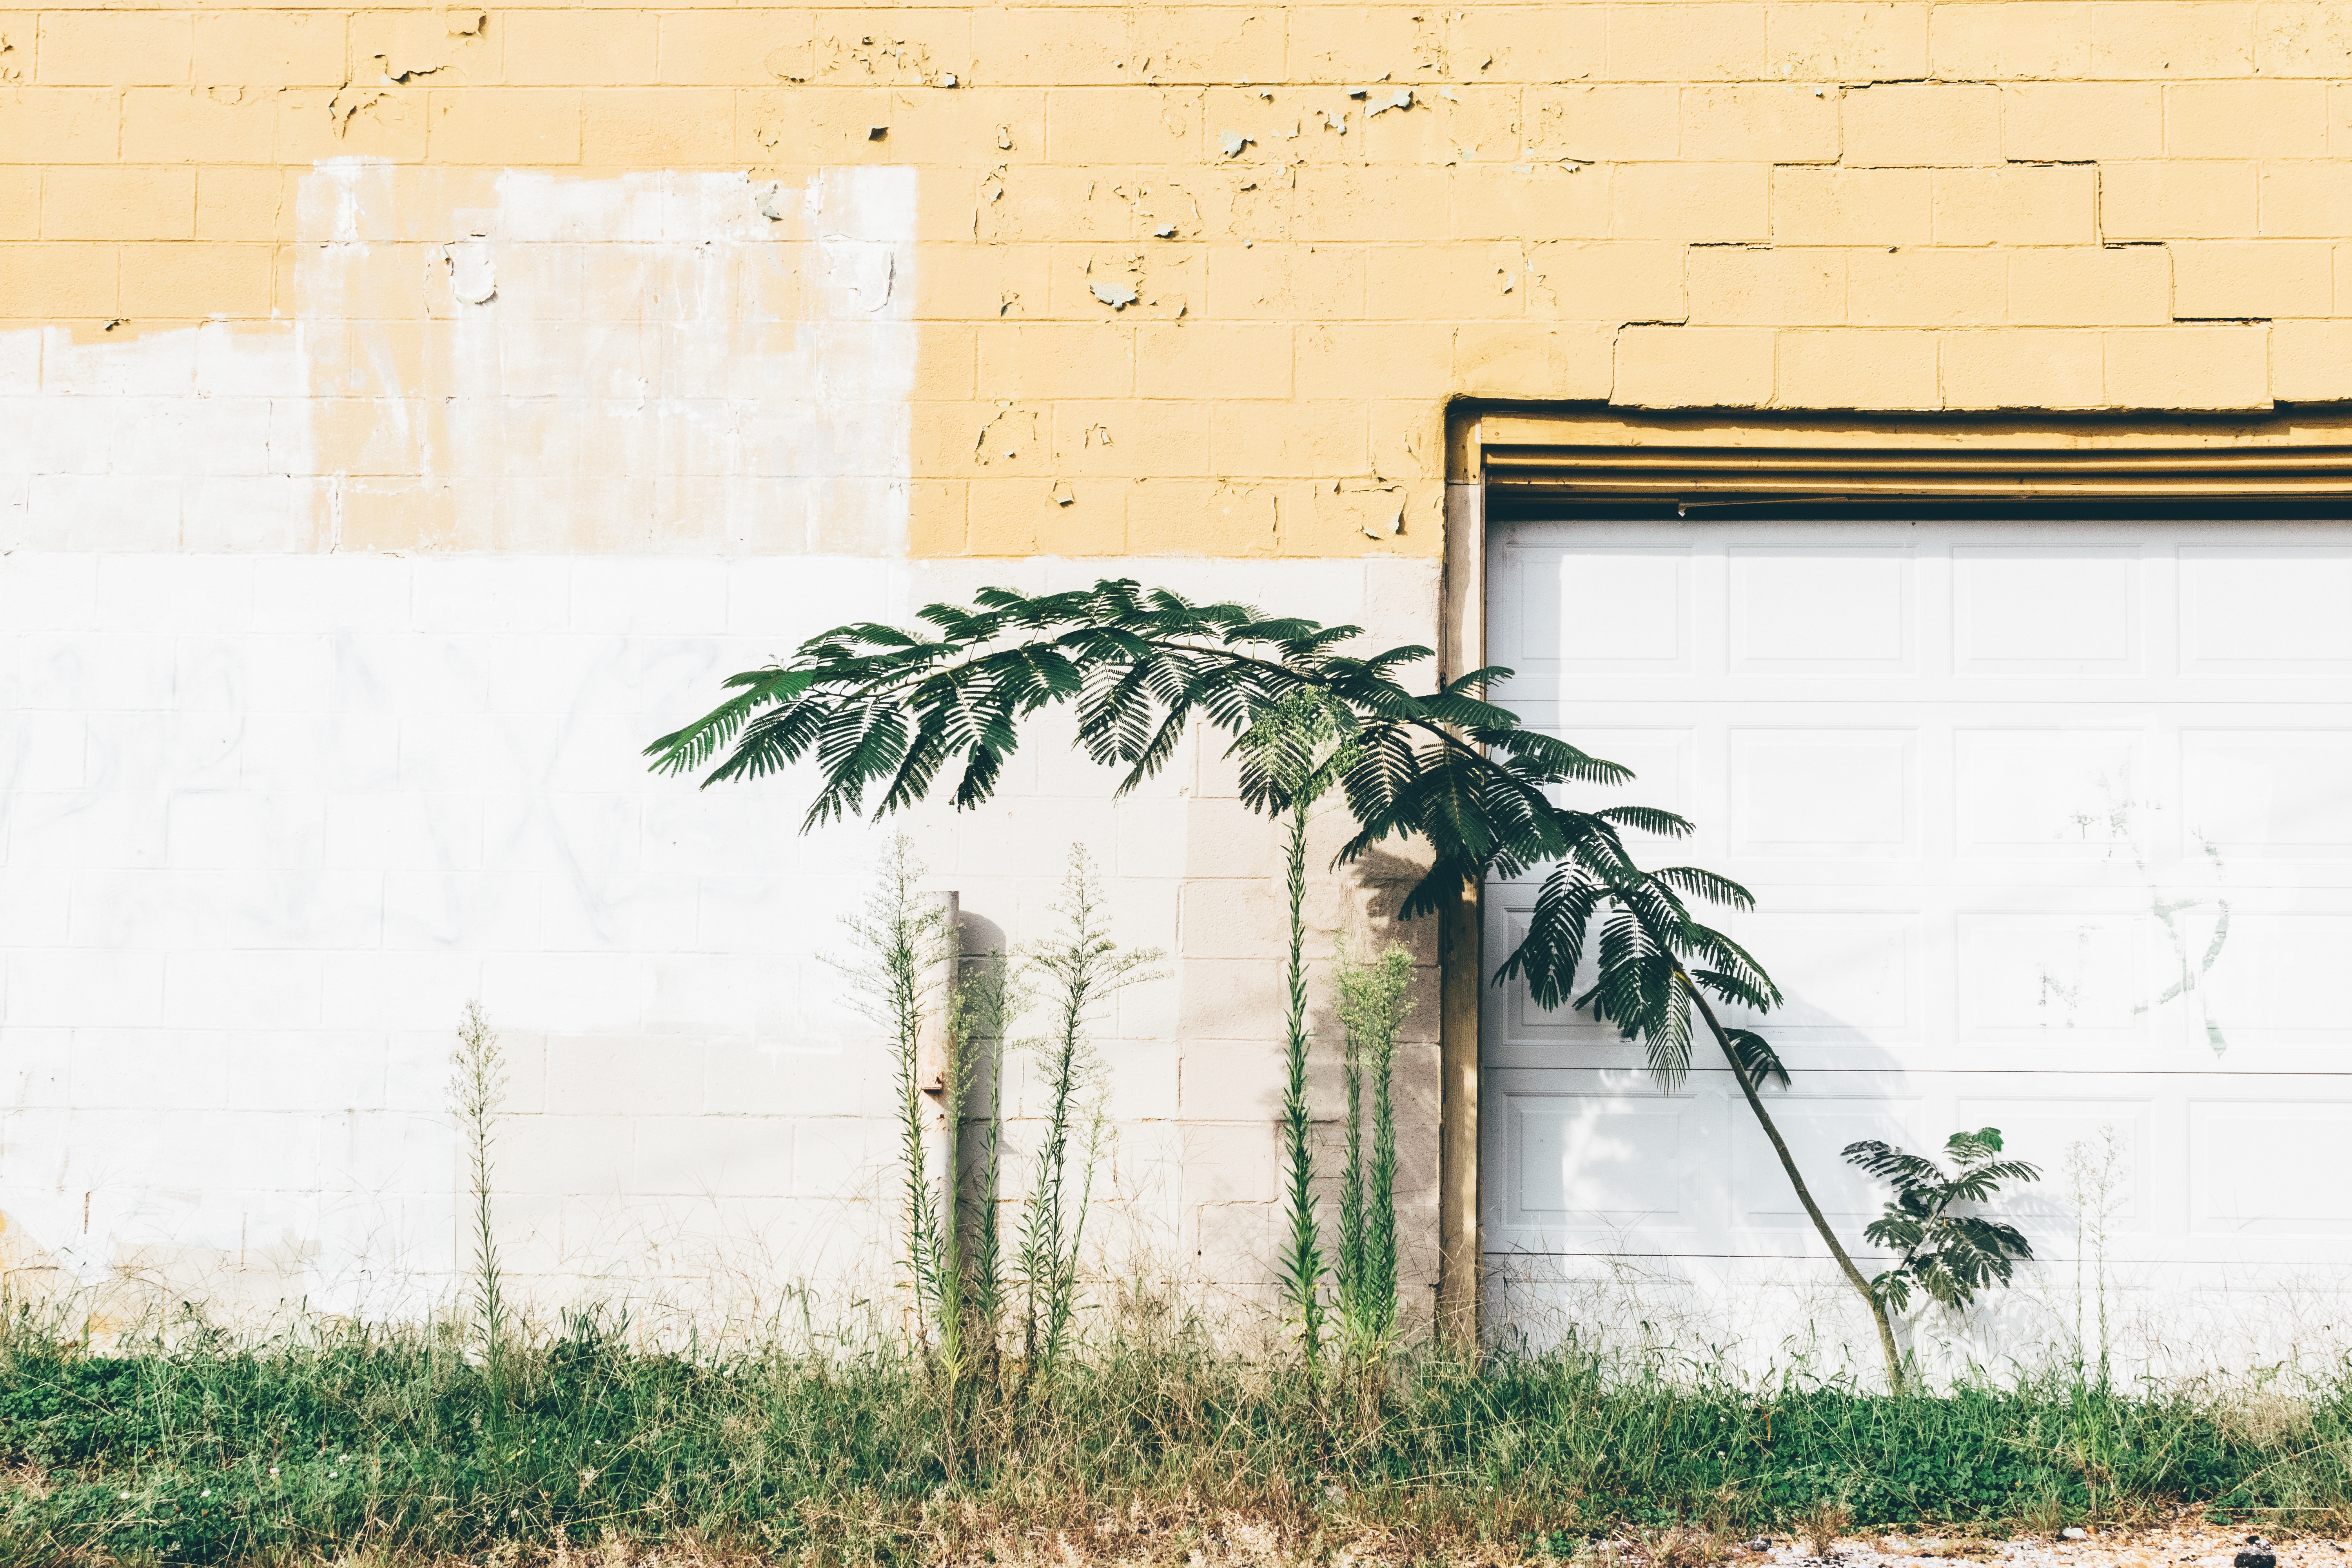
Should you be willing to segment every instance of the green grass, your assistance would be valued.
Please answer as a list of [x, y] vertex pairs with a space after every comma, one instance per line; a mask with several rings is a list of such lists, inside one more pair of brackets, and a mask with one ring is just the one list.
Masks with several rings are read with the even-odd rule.
[[145, 1353], [91, 1354], [20, 1322], [0, 1343], [0, 1454], [16, 1483], [0, 1496], [0, 1562], [287, 1563], [368, 1544], [394, 1556], [490, 1553], [502, 1542], [698, 1540], [745, 1552], [852, 1562], [945, 1561], [1006, 1530], [1089, 1528], [1113, 1513], [1183, 1522], [1237, 1510], [1325, 1550], [1370, 1531], [1444, 1554], [1478, 1541], [1505, 1554], [1564, 1547], [1604, 1529], [1688, 1521], [1741, 1533], [1780, 1525], [1826, 1501], [1843, 1502], [1856, 1524], [2017, 1526], [2131, 1519], [2189, 1503], [2239, 1516], [2326, 1524], [2346, 1508], [2352, 1468], [2352, 1394], [2341, 1381], [2248, 1406], [2181, 1394], [2133, 1395], [2064, 1378], [1895, 1398], [1786, 1381], [1758, 1386], [1563, 1353], [1463, 1364], [1427, 1352], [1402, 1355], [1372, 1381], [1240, 1358], [1184, 1332], [1106, 1334], [1070, 1359], [1057, 1384], [1019, 1402], [971, 1379], [951, 1397], [895, 1351], [686, 1356], [644, 1352], [578, 1319], [572, 1332], [516, 1346], [494, 1389], [455, 1333], [348, 1328], [245, 1345], [201, 1331]]

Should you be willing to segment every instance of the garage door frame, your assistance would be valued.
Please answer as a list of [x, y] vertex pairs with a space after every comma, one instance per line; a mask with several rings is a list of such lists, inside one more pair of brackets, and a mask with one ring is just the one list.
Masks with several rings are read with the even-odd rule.
[[[1486, 663], [1486, 518], [1534, 510], [1554, 516], [1605, 509], [1654, 515], [1703, 515], [1713, 509], [1800, 509], [1812, 516], [1895, 503], [2019, 518], [2118, 505], [2138, 510], [2193, 505], [2201, 518], [2273, 517], [2352, 507], [2352, 415], [2336, 410], [2264, 416], [2047, 416], [2027, 420], [1855, 415], [1780, 418], [1712, 411], [1655, 414], [1462, 400], [1447, 409], [1441, 667], [1447, 677]], [[1484, 1269], [1480, 1183], [1481, 889], [1472, 888], [1441, 917], [1440, 1326], [1457, 1338], [1475, 1336]]]

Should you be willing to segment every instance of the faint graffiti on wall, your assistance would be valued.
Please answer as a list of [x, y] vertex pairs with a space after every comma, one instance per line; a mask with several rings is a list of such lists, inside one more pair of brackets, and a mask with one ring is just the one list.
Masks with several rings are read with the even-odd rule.
[[[2099, 781], [2111, 793], [2110, 802], [2102, 813], [2075, 813], [2070, 820], [2083, 841], [2104, 844], [2110, 863], [2127, 857], [2147, 896], [2148, 911], [2164, 936], [2167, 952], [2158, 973], [2166, 981], [2158, 994], [2132, 1003], [2134, 1016], [2149, 1016], [2177, 1003], [2187, 1010], [2188, 1022], [2218, 1057], [2227, 1051], [2227, 1038], [2211, 1005], [2210, 977], [2228, 943], [2231, 910], [2226, 889], [2228, 868], [2219, 846], [2195, 828], [2187, 835], [2198, 853], [2184, 857], [2169, 876], [2160, 876], [2151, 862], [2144, 820], [2164, 810], [2158, 804], [2126, 799], [2113, 792], [2111, 780]], [[2070, 1000], [2080, 990], [2080, 953], [2072, 983], [2044, 970], [2044, 996]]]

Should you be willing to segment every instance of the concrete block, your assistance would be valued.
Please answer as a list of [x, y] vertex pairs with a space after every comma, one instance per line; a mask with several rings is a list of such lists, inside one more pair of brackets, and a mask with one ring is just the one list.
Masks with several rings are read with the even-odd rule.
[[1287, 397], [1293, 393], [1289, 328], [1277, 325], [1188, 322], [1173, 325], [1149, 325], [1137, 330], [1136, 393], [1147, 398]]
[[[2251, 237], [2260, 232], [2296, 232], [2257, 228], [2256, 166], [2252, 163], [2215, 161], [2187, 163], [2127, 162], [2105, 164], [2100, 171], [2101, 235], [2105, 241]], [[2295, 211], [2297, 183], [2291, 180], [2280, 189], [2282, 216]]]
[[1614, 172], [1611, 203], [1612, 237], [1630, 239], [1675, 239], [1696, 242], [1759, 241], [1769, 237], [1770, 169], [1759, 163], [1685, 163], [1622, 166]]
[[1924, 169], [1774, 168], [1770, 182], [1770, 238], [1779, 246], [1870, 245], [1884, 246], [1927, 244], [1933, 236], [1933, 177]]
[[320, 955], [299, 952], [175, 952], [165, 957], [162, 1023], [175, 1028], [211, 1029], [313, 1028], [321, 1025], [325, 972]]
[[1285, 950], [1285, 906], [1274, 879], [1262, 876], [1243, 879], [1194, 880], [1181, 885], [1181, 933], [1179, 954], [1185, 959], [1277, 959]]
[[1669, 84], [1572, 85], [1529, 91], [1526, 96], [1525, 148], [1528, 153], [1582, 162], [1661, 162], [1683, 155], [1679, 113], [1680, 89]]
[[1630, 327], [1618, 333], [1612, 402], [1633, 406], [1759, 406], [1769, 402], [1773, 391], [1774, 336], [1769, 330], [1725, 327]]
[[500, 1125], [499, 1179], [502, 1188], [523, 1194], [570, 1195], [625, 1192], [634, 1171], [634, 1125], [631, 1118], [612, 1116], [518, 1115]]
[[2279, 403], [2335, 401], [2352, 395], [2352, 322], [2335, 321], [2296, 321], [2277, 322], [2272, 329], [2271, 394]]
[[429, 92], [425, 114], [428, 155], [435, 163], [504, 166], [542, 166], [576, 164], [580, 158], [583, 99], [577, 89], [463, 88]]
[[1244, 475], [1311, 478], [1365, 472], [1370, 466], [1367, 406], [1360, 403], [1254, 401], [1217, 403], [1209, 409], [1209, 463], [1214, 471]]
[[1265, 1028], [1265, 1019], [1282, 1017], [1285, 1006], [1282, 969], [1278, 962], [1188, 959], [1177, 976], [1181, 995], [1177, 1033], [1185, 1038], [1246, 1037]]
[[1034, 86], [1105, 85], [1129, 79], [1127, 58], [1130, 52], [1127, 15], [1119, 11], [1090, 7], [1058, 7], [1051, 9], [978, 12], [971, 19], [972, 70], [976, 80], [996, 85]]
[[1507, 240], [1607, 237], [1612, 231], [1610, 186], [1613, 173], [1604, 166], [1546, 164], [1465, 164], [1452, 171], [1449, 234], [1458, 240]]
[[1508, 241], [1477, 244], [1375, 248], [1369, 259], [1366, 314], [1373, 320], [1425, 320], [1436, 303], [1448, 315], [1462, 318], [1515, 319], [1527, 312], [1528, 268], [1525, 248]]
[[1930, 71], [1939, 79], [2008, 81], [2078, 79], [2090, 73], [2093, 42], [2091, 8], [2075, 3], [1939, 6], [1932, 16], [1929, 42]]
[[0, 247], [0, 297], [10, 318], [32, 322], [75, 318], [110, 318], [115, 310], [120, 273], [120, 247], [113, 245], [9, 245]]
[[1374, 392], [1382, 396], [1443, 396], [1451, 384], [1454, 331], [1450, 323], [1328, 323], [1298, 328], [1296, 336], [1296, 395], [1309, 398], [1343, 398]]
[[239, 720], [238, 786], [268, 794], [297, 794], [327, 789], [386, 790], [398, 786], [400, 722], [390, 715], [258, 714]]
[[2095, 161], [2148, 159], [2162, 156], [2164, 132], [2162, 89], [2155, 83], [2063, 82], [2024, 84], [2004, 82], [2001, 87], [2002, 145], [2008, 160]]
[[2083, 247], [2018, 249], [2009, 254], [2009, 321], [2023, 326], [2055, 326], [2159, 324], [2170, 318], [2174, 249], [2163, 247]]
[[[1587, 398], [1605, 396], [1611, 381], [1613, 327], [1601, 324], [1523, 325], [1514, 322], [1466, 323], [1455, 329], [1453, 363], [1456, 387], [1465, 395], [1541, 398]], [[1401, 472], [1384, 464], [1381, 472]]]
[[1923, 4], [1842, 4], [1811, 0], [1807, 3], [1775, 5], [1768, 12], [1767, 76], [1808, 80], [1875, 80], [1916, 79], [1928, 75], [1930, 5]]
[[[1546, 8], [1541, 26], [1528, 26], [1526, 16], [1509, 8], [1470, 8], [1452, 16], [1447, 34], [1448, 54], [1457, 68], [1488, 79], [1509, 83], [1543, 83], [1578, 80], [1602, 75], [1608, 67], [1605, 8], [1598, 5], [1567, 5]], [[1628, 39], [1628, 48], [1638, 47], [1635, 40]]]
[[1999, 323], [2007, 318], [2008, 258], [1996, 251], [1906, 248], [1894, 251], [1855, 252], [1849, 266], [1849, 319], [1858, 326], [1926, 326]]
[[1997, 163], [2001, 159], [2000, 89], [1989, 85], [1938, 83], [1930, 85], [1875, 86], [1848, 93], [1843, 103], [1843, 162], [1857, 166], [1969, 165]]
[[1714, 161], [1757, 160], [1779, 164], [1835, 162], [1840, 154], [1839, 96], [1824, 89], [1785, 82], [1682, 87], [1678, 98], [1680, 156]]
[[[112, 163], [121, 156], [121, 87], [15, 87], [0, 96], [0, 144], [8, 145], [21, 161], [30, 163]], [[108, 83], [117, 82], [119, 71], [112, 65], [103, 65]]]
[[330, 12], [237, 11], [198, 15], [192, 19], [193, 78], [199, 86], [336, 86], [348, 79], [346, 68], [347, 26], [344, 16]]
[[1647, 4], [1635, 6], [1612, 6], [1609, 9], [1606, 72], [1611, 79], [1626, 81], [1669, 82], [1759, 79], [1767, 76], [1766, 5], [1745, 4]]
[[1691, 247], [1686, 254], [1690, 322], [1700, 325], [1802, 325], [1843, 322], [1847, 315], [1845, 252], [1822, 248], [1780, 248], [1706, 246]]
[[[216, 1068], [225, 1078], [225, 1104], [253, 1112], [312, 1113], [325, 1107], [341, 1110], [387, 1103], [387, 1055], [383, 1034], [371, 1031], [272, 1031], [225, 1036]], [[430, 1081], [439, 1084], [448, 1044], [446, 1037], [436, 1037], [436, 1052], [429, 1058]]]
[[2328, 316], [2333, 310], [2335, 247], [2317, 241], [2181, 241], [2167, 247], [2174, 266], [2173, 316], [2181, 319], [2233, 319]]
[[40, 177], [40, 237], [44, 240], [192, 240], [195, 236], [195, 170], [169, 167], [93, 167], [87, 163], [45, 169]]
[[[807, 80], [814, 69], [814, 18], [808, 12], [763, 10], [751, 13], [695, 10], [663, 14], [658, 19], [658, 77], [662, 82], [673, 85], [771, 85], [780, 79]], [[517, 46], [511, 34], [507, 46], [510, 55]]]
[[72, 1105], [80, 1111], [127, 1110], [142, 1111], [253, 1110], [228, 1099], [233, 1079], [227, 1070], [234, 1037], [197, 1034], [175, 1029], [132, 1029], [86, 1027], [73, 1031], [68, 1090]]
[[1359, 247], [1328, 244], [1295, 245], [1261, 244], [1249, 247], [1221, 246], [1211, 248], [1206, 263], [1206, 313], [1218, 319], [1297, 321], [1304, 320], [1350, 320], [1361, 317], [1364, 300], [1365, 252]]
[[320, 1023], [330, 1029], [431, 1030], [455, 1031], [467, 1004], [482, 995], [482, 962], [478, 953], [392, 950], [328, 954], [323, 959]]
[[2251, 75], [2254, 70], [2254, 5], [2199, 4], [2194, 0], [2113, 0], [2092, 8], [2093, 46], [2089, 74], [2098, 78], [2128, 79], [2213, 78]]
[[407, 163], [422, 162], [425, 155], [427, 133], [426, 92], [415, 88], [370, 87], [363, 97], [346, 102], [338, 100], [337, 90], [324, 88], [287, 89], [277, 95], [276, 152], [279, 163], [307, 164], [343, 157], [358, 157]]
[[1671, 240], [1610, 240], [1606, 242], [1560, 242], [1528, 248], [1528, 314], [1585, 322], [1672, 322], [1684, 315], [1684, 248]]
[[314, 868], [324, 863], [324, 798], [313, 794], [274, 795], [241, 790], [185, 790], [173, 795], [169, 808], [169, 862], [178, 868], [234, 869]]
[[42, 87], [88, 85], [110, 87], [184, 83], [190, 79], [194, 49], [192, 18], [184, 14], [67, 11], [43, 14], [38, 19], [33, 80]]
[[2093, 244], [2097, 238], [2098, 206], [2095, 172], [2086, 166], [2026, 166], [1935, 171], [1931, 180], [1934, 240], [1938, 245], [2070, 246]]
[[2258, 326], [2178, 326], [2167, 328], [2114, 330], [2104, 333], [2104, 401], [2114, 406], [2151, 409], [2266, 407], [2271, 400], [2267, 328]]
[[751, 1116], [667, 1116], [635, 1114], [633, 1188], [636, 1193], [717, 1198], [791, 1195], [793, 1188], [794, 1124], [782, 1118]]
[[484, 959], [481, 997], [494, 1016], [513, 1019], [518, 1026], [533, 1031], [634, 1029], [642, 1018], [647, 984], [642, 963], [625, 956], [595, 953], [494, 953]]
[[1186, 1202], [1194, 1204], [1268, 1203], [1276, 1197], [1280, 1166], [1278, 1131], [1271, 1118], [1241, 1125], [1188, 1123], [1182, 1128], [1183, 1194]]
[[1132, 83], [1116, 87], [1070, 87], [1055, 89], [1045, 93], [1045, 154], [1056, 163], [1081, 163], [1091, 162], [1104, 146], [1137, 148], [1145, 160], [1192, 161], [1202, 153], [1202, 95], [1179, 89], [1142, 89]]
[[2252, 80], [2173, 83], [2165, 87], [2165, 152], [2169, 157], [2192, 159], [2241, 158], [2292, 160], [2327, 156], [2328, 118], [2326, 89], [2316, 81]]
[[734, 98], [727, 89], [708, 88], [602, 88], [583, 93], [580, 160], [593, 166], [670, 167], [724, 166], [734, 161]]
[[[1292, 81], [1357, 84], [1390, 79], [1407, 81], [1425, 79], [1421, 73], [1436, 67], [1445, 58], [1446, 18], [1436, 12], [1418, 14], [1394, 6], [1302, 5], [1289, 11], [1285, 69]], [[1577, 6], [1570, 13], [1570, 25], [1580, 37], [1590, 36], [1589, 7]]]
[[1223, 1121], [1272, 1123], [1280, 1118], [1284, 1089], [1283, 1045], [1278, 1036], [1261, 1040], [1234, 1041], [1187, 1040], [1181, 1047], [1178, 1073], [1180, 1113], [1187, 1123]]
[[869, 1204], [898, 1196], [889, 1186], [896, 1152], [887, 1123], [841, 1118], [813, 1118], [800, 1121], [794, 1130], [793, 1191], [803, 1197], [842, 1205]]
[[1937, 335], [1927, 331], [1785, 331], [1780, 337], [1775, 400], [1780, 406], [1869, 410], [1924, 409], [1939, 406]]
[[1143, 62], [1134, 80], [1184, 84], [1278, 80], [1285, 73], [1286, 28], [1283, 16], [1240, 7], [1202, 5], [1139, 7], [1130, 14], [1128, 49]]
[[2261, 168], [2259, 186], [2259, 233], [2271, 237], [2338, 237], [2342, 233], [2346, 200], [2352, 199], [2352, 173], [2333, 161], [2266, 163]]

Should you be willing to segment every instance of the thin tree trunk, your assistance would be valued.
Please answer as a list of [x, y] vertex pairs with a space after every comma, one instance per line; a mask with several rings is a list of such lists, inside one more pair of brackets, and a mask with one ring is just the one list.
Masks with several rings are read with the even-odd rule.
[[1842, 1245], [1817, 1204], [1722, 1025], [1695, 984], [1688, 992], [1719, 1046], [1750, 1108], [1772, 1146], [1800, 1201], [1846, 1279], [1866, 1301], [1878, 1331], [1892, 1393], [1905, 1392], [1901, 1359], [1885, 1306]]

